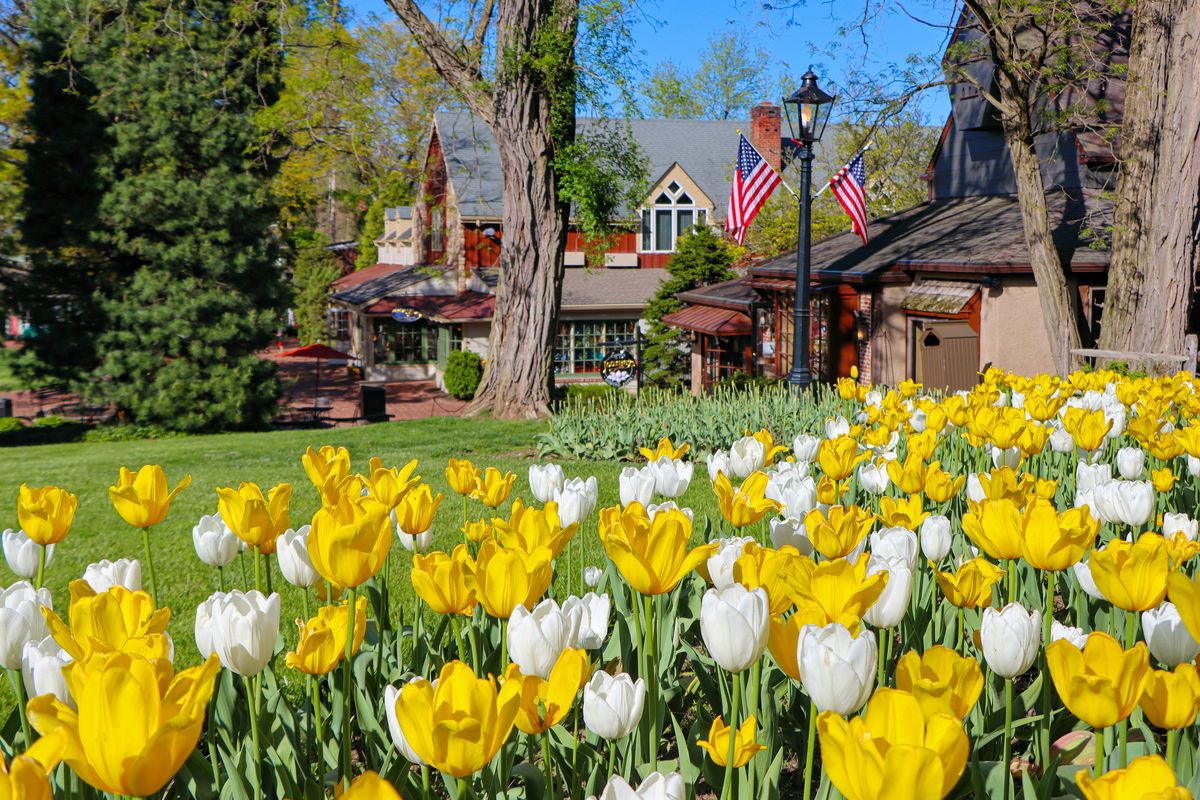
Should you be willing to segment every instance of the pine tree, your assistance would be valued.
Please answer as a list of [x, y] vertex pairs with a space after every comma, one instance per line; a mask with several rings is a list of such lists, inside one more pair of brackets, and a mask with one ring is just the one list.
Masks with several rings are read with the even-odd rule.
[[654, 296], [646, 305], [645, 318], [649, 325], [642, 357], [646, 379], [651, 385], [681, 387], [690, 369], [689, 335], [685, 332], [662, 323], [662, 317], [684, 307], [675, 294], [732, 279], [737, 276], [732, 267], [734, 256], [729, 244], [706, 225], [694, 228], [693, 235], [679, 238], [676, 252], [668, 260], [666, 267], [670, 277], [662, 283]]
[[327, 338], [326, 312], [332, 283], [342, 274], [329, 250], [321, 245], [304, 247], [297, 252], [293, 274], [294, 300], [298, 337], [302, 344], [311, 344]]

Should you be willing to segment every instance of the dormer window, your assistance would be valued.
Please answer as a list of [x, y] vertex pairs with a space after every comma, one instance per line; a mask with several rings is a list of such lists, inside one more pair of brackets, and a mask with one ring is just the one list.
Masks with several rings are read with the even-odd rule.
[[697, 208], [693, 197], [676, 181], [672, 180], [653, 200], [653, 206], [641, 209], [640, 252], [674, 252], [678, 238], [691, 232], [694, 225], [707, 225], [708, 208]]

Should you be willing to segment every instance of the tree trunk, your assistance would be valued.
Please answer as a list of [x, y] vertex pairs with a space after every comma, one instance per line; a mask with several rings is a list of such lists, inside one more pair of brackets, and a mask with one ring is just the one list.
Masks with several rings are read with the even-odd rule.
[[1068, 351], [1080, 347], [1080, 327], [1082, 318], [1080, 304], [1067, 280], [1065, 270], [1052, 238], [1046, 199], [1038, 156], [1035, 149], [1032, 121], [1024, 114], [1025, 104], [1017, 111], [1014, 103], [1013, 110], [1001, 109], [1001, 115], [1005, 138], [1013, 165], [1025, 240], [1039, 295], [1047, 341], [1057, 367], [1068, 372], [1075, 361]]
[[1133, 31], [1120, 151], [1121, 162], [1114, 213], [1113, 250], [1104, 303], [1100, 346], [1105, 349], [1138, 352], [1182, 353], [1196, 271], [1200, 266], [1200, 103], [1194, 94], [1200, 82], [1200, 2], [1196, 0], [1139, 0], [1134, 6]]

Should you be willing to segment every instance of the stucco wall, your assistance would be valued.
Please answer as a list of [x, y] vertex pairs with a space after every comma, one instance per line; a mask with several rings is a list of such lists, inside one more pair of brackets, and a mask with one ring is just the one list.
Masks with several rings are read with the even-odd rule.
[[486, 322], [463, 323], [463, 349], [478, 354], [486, 359], [488, 346], [488, 339], [490, 331], [490, 324]]
[[998, 289], [984, 289], [981, 303], [980, 366], [990, 363], [995, 367], [1027, 375], [1043, 372], [1056, 373], [1057, 367], [1048, 343], [1037, 289], [1032, 279], [1006, 279]]

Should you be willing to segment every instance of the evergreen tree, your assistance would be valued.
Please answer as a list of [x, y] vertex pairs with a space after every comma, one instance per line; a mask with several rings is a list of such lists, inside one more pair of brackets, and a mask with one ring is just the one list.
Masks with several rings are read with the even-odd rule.
[[298, 337], [302, 344], [311, 344], [327, 338], [326, 312], [332, 283], [342, 274], [329, 250], [322, 246], [308, 246], [297, 252], [293, 274], [294, 300]]
[[734, 253], [730, 245], [711, 228], [699, 226], [693, 229], [693, 235], [680, 238], [676, 251], [667, 262], [666, 269], [671, 277], [662, 283], [652, 299], [647, 303], [644, 316], [649, 325], [642, 357], [646, 380], [651, 385], [681, 387], [690, 370], [689, 333], [661, 323], [662, 317], [684, 307], [675, 294], [732, 279], [737, 276], [732, 268]]

